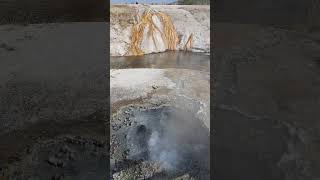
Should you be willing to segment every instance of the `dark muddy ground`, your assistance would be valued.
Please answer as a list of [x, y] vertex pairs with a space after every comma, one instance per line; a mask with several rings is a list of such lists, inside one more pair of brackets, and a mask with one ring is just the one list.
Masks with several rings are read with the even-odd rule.
[[109, 166], [107, 154], [108, 147], [105, 124], [108, 118], [107, 95], [108, 84], [107, 80], [106, 43], [100, 39], [105, 39], [107, 27], [105, 23], [66, 23], [64, 24], [45, 24], [22, 26], [5, 25], [0, 27], [1, 44], [0, 51], [0, 122], [0, 179], [81, 179], [102, 179], [107, 177]]

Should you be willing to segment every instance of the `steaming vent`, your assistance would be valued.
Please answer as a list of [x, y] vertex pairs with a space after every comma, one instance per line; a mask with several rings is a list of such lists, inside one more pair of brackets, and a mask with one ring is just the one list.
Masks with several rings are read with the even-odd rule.
[[197, 179], [209, 179], [209, 173], [210, 169], [209, 164], [210, 155], [209, 144], [209, 132], [195, 116], [191, 113], [187, 112], [171, 107], [166, 106], [147, 110], [133, 110], [129, 118], [128, 119], [134, 124], [121, 132], [127, 134], [123, 140], [125, 145], [124, 144], [122, 151], [127, 152], [126, 161], [147, 162], [156, 169], [166, 176], [163, 177], [169, 178], [176, 177], [187, 174]]

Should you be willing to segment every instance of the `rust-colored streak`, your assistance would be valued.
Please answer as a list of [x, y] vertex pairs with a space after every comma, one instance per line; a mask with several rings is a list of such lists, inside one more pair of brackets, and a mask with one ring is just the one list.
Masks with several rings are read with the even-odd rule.
[[[141, 49], [141, 44], [144, 37], [144, 33], [146, 28], [148, 30], [147, 34], [148, 38], [152, 38], [155, 45], [156, 45], [154, 35], [156, 31], [160, 32], [162, 40], [165, 42], [166, 48], [166, 49], [171, 50], [176, 50], [176, 49], [178, 42], [178, 36], [176, 32], [175, 28], [170, 17], [166, 14], [162, 12], [158, 12], [151, 10], [146, 10], [139, 19], [140, 19], [139, 22], [135, 23], [132, 28], [131, 37], [131, 42], [130, 44], [126, 55], [133, 55], [137, 56], [139, 55], [143, 55], [144, 53]], [[154, 17], [154, 16], [158, 17], [160, 20], [162, 24], [163, 29], [161, 30], [157, 27], [153, 21], [152, 17]]]

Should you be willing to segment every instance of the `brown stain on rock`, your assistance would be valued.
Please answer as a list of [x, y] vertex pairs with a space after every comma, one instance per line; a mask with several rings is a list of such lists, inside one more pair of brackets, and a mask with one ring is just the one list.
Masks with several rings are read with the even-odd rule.
[[[133, 55], [137, 56], [139, 55], [143, 55], [144, 53], [140, 48], [142, 40], [143, 40], [145, 28], [149, 29], [148, 30], [147, 35], [152, 38], [155, 45], [156, 45], [154, 34], [157, 31], [161, 33], [161, 36], [165, 43], [166, 47], [166, 49], [171, 50], [176, 50], [177, 45], [179, 40], [178, 35], [173, 24], [170, 16], [162, 12], [157, 12], [150, 9], [144, 12], [140, 18], [139, 16], [140, 21], [134, 24], [132, 28], [131, 39], [131, 43], [128, 49], [127, 55]], [[152, 19], [154, 16], [158, 17], [162, 23], [163, 29], [161, 30], [156, 26]]]
[[185, 45], [184, 46], [184, 50], [188, 50], [189, 49], [192, 47], [193, 35], [194, 34], [191, 34], [188, 39]]

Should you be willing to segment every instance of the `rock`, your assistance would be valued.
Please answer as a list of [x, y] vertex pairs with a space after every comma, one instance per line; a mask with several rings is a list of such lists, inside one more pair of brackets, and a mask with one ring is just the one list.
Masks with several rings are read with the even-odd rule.
[[48, 163], [51, 165], [58, 167], [63, 167], [64, 163], [62, 160], [55, 157], [51, 157], [48, 159]]
[[39, 180], [41, 179], [37, 176], [33, 176], [31, 177], [30, 177], [26, 180]]
[[53, 176], [52, 175], [51, 180], [62, 180], [63, 179], [63, 175], [57, 174]]
[[8, 45], [4, 43], [0, 44], [0, 50], [2, 48], [8, 51], [12, 51], [16, 50], [16, 48]]
[[190, 177], [190, 175], [189, 174], [185, 174], [185, 175], [175, 178], [174, 180], [194, 180], [194, 178]]
[[121, 124], [112, 124], [112, 129], [115, 131], [119, 130], [121, 128]]
[[[155, 5], [146, 6], [144, 5], [113, 5], [110, 10], [111, 14], [110, 19], [110, 56], [117, 56], [136, 55], [135, 53], [130, 51], [132, 48], [131, 44], [138, 44], [135, 50], [141, 52], [141, 54], [146, 54], [159, 52], [163, 52], [167, 50], [187, 50], [201, 52], [210, 52], [210, 6], [185, 6], [181, 5], [177, 6]], [[144, 12], [149, 12], [150, 16], [146, 17]], [[134, 28], [140, 28], [141, 32], [139, 31], [134, 31]], [[173, 26], [173, 31], [171, 31], [171, 22]], [[136, 39], [135, 43], [131, 42]], [[140, 27], [136, 25], [140, 23]]]

